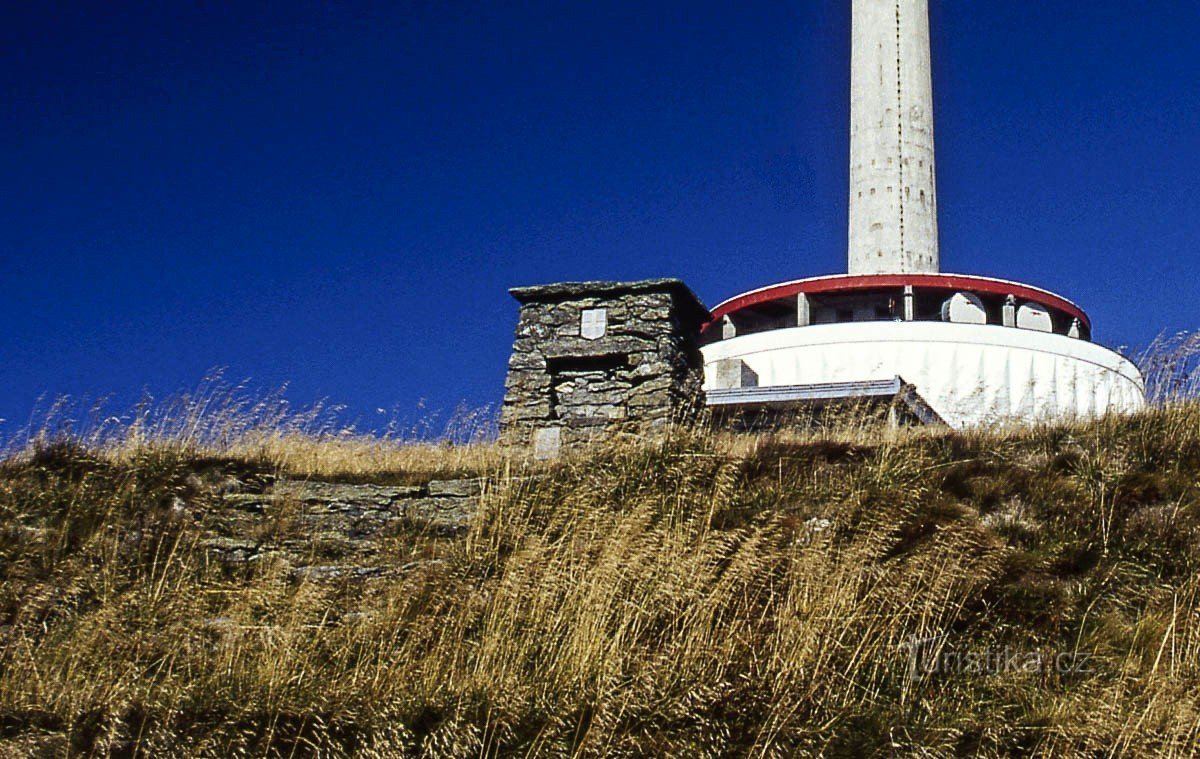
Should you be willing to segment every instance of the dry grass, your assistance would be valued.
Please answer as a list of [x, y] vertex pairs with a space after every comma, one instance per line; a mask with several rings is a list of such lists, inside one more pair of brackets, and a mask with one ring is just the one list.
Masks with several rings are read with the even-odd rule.
[[[0, 756], [1015, 756], [1193, 756], [1200, 746], [1200, 404], [1178, 399], [1132, 418], [976, 432], [884, 431], [864, 423], [747, 438], [676, 431], [657, 441], [620, 440], [550, 464], [536, 464], [468, 433], [462, 446], [334, 432], [315, 413], [301, 419], [267, 401], [243, 405], [198, 393], [172, 412], [31, 435], [0, 464]], [[295, 582], [282, 559], [232, 568], [209, 561], [194, 513], [219, 511], [219, 501], [194, 485], [194, 474], [215, 462], [253, 476], [278, 473], [399, 483], [448, 474], [486, 474], [496, 482], [465, 539], [401, 533], [375, 559], [393, 570], [386, 580]], [[1082, 668], [963, 665], [984, 651], [1083, 662]], [[956, 663], [933, 670], [909, 668], [914, 641], [923, 657]], [[283, 518], [262, 528], [303, 539], [303, 528]]]
[[1145, 376], [1147, 395], [1152, 405], [1157, 405], [1200, 398], [1200, 331], [1185, 331], [1172, 334], [1168, 333], [1161, 334], [1138, 354], [1136, 362]]
[[[1129, 419], [988, 433], [832, 431], [737, 440], [679, 432], [657, 443], [612, 443], [539, 470], [495, 447], [394, 449], [394, 443], [303, 438], [294, 433], [210, 451], [146, 440], [110, 451], [46, 444], [10, 460], [0, 472], [0, 747], [12, 755], [217, 756], [546, 756], [1193, 755], [1200, 747], [1200, 606], [1196, 572], [1200, 555], [1200, 406], [1183, 403]], [[296, 583], [274, 562], [235, 571], [207, 562], [195, 524], [171, 506], [175, 499], [204, 499], [187, 488], [189, 472], [217, 454], [248, 468], [398, 479], [437, 471], [482, 470], [499, 482], [465, 540], [401, 535], [384, 556], [398, 574], [374, 582]], [[1090, 672], [909, 672], [907, 647], [916, 639], [939, 651], [1086, 652]]]
[[220, 371], [214, 371], [193, 391], [176, 395], [160, 402], [148, 397], [129, 413], [111, 414], [104, 400], [89, 404], [77, 399], [59, 398], [46, 410], [37, 426], [0, 440], [0, 454], [12, 462], [27, 458], [31, 453], [65, 440], [84, 447], [93, 455], [113, 464], [129, 464], [149, 453], [167, 450], [196, 459], [223, 458], [248, 462], [294, 476], [350, 481], [396, 478], [417, 481], [496, 469], [506, 459], [494, 442], [499, 414], [495, 408], [457, 408], [440, 424], [437, 414], [426, 414], [417, 421], [404, 423], [394, 414], [366, 431], [344, 422], [343, 408], [323, 403], [295, 410], [284, 397], [286, 387], [266, 394], [253, 394], [244, 383], [228, 383]]

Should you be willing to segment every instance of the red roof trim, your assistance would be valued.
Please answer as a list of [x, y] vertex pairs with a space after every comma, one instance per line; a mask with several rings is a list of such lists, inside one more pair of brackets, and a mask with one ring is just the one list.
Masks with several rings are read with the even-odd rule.
[[712, 324], [725, 316], [756, 305], [804, 293], [818, 294], [910, 286], [918, 288], [962, 290], [985, 294], [1005, 296], [1010, 295], [1064, 312], [1077, 319], [1090, 330], [1091, 320], [1082, 309], [1067, 299], [1036, 287], [1003, 280], [967, 275], [941, 274], [885, 274], [881, 275], [845, 275], [801, 280], [773, 285], [746, 293], [728, 300], [712, 309]]

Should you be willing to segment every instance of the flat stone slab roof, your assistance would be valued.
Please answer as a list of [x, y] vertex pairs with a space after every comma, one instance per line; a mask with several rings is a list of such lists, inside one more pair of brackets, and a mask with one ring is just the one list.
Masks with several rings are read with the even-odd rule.
[[562, 282], [512, 288], [508, 292], [521, 303], [558, 302], [589, 297], [615, 297], [629, 294], [666, 292], [672, 294], [687, 316], [701, 322], [706, 322], [711, 318], [711, 314], [705, 305], [683, 281], [675, 278], [658, 278], [632, 281], [594, 281]]

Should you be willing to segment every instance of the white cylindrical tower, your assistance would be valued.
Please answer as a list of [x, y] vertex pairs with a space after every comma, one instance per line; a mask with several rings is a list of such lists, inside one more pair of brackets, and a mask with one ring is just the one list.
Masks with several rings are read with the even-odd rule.
[[928, 0], [852, 0], [853, 24], [850, 200], [848, 274], [782, 282], [745, 293], [717, 305], [701, 337], [707, 401], [723, 418], [749, 423], [779, 411], [885, 401], [890, 414], [903, 406], [921, 423], [946, 422], [953, 426], [989, 425], [1000, 422], [1090, 418], [1139, 410], [1145, 406], [1145, 380], [1132, 361], [1091, 341], [1091, 322], [1083, 309], [1054, 293], [1017, 282], [975, 276], [940, 273], [936, 192]]
[[853, 0], [849, 246], [849, 274], [937, 273], [939, 269], [930, 40], [927, 0]]

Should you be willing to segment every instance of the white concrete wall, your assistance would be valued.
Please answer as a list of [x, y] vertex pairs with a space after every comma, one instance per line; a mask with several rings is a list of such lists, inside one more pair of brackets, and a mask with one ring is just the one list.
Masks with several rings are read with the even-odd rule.
[[931, 322], [866, 322], [804, 327], [763, 332], [714, 343], [703, 348], [707, 386], [714, 387], [716, 362], [726, 359], [741, 359], [758, 377], [759, 387], [889, 379], [898, 375], [913, 384], [930, 405], [951, 425], [961, 427], [1015, 420], [1096, 417], [1108, 412], [1134, 412], [1145, 405], [1143, 380], [1135, 365], [1120, 355], [1099, 345], [1059, 335], [991, 325], [972, 325]]
[[937, 272], [939, 267], [930, 43], [927, 0], [853, 0], [851, 103], [851, 132], [849, 274]]

